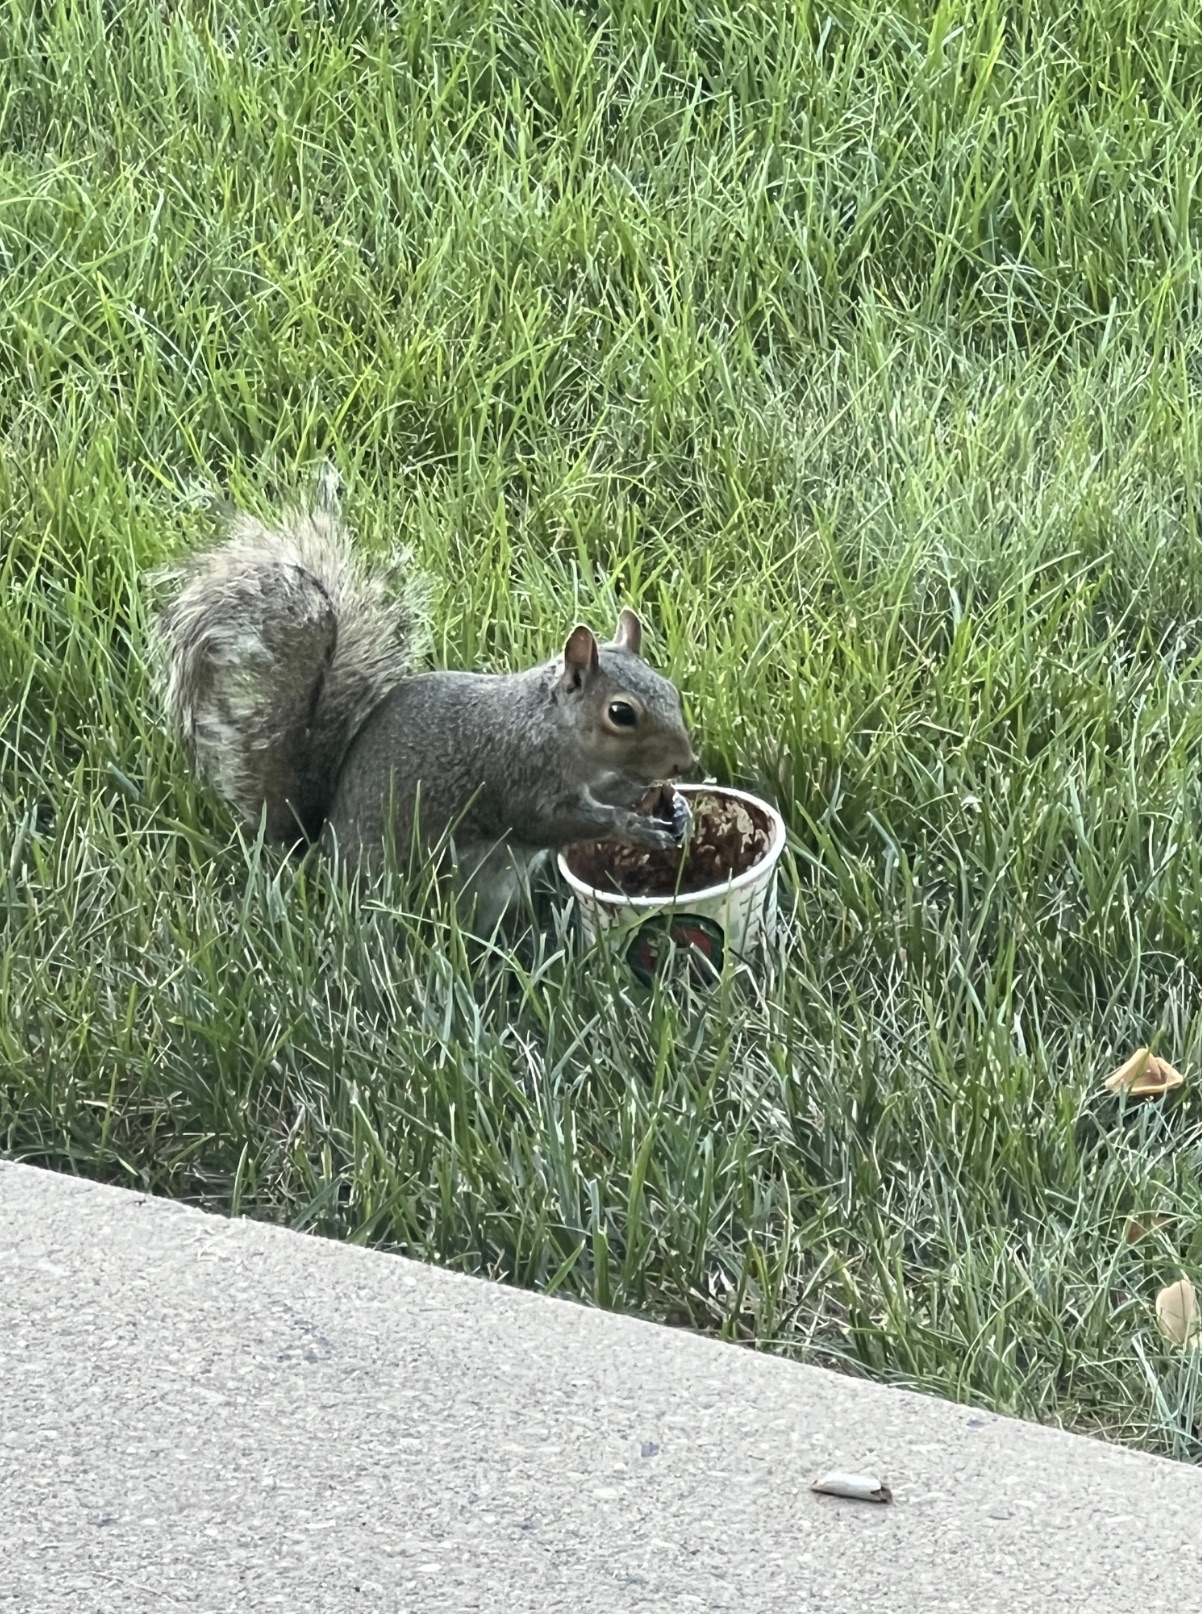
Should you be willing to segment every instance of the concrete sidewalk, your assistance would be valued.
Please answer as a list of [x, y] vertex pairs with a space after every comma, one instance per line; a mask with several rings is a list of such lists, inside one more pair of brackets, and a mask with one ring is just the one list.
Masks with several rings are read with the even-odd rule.
[[[530, 1295], [384, 1256], [11, 1165], [0, 1165], [0, 1610], [97, 1614], [111, 1610], [468, 1611], [782, 1610], [824, 1614], [1161, 1613], [1202, 1608], [1202, 1471]], [[895, 1490], [891, 1507], [813, 1496], [809, 1481], [829, 1467], [881, 1473]]]

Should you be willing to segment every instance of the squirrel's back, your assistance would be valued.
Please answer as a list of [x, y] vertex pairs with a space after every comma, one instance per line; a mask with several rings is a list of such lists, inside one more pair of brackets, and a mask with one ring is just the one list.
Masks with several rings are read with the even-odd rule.
[[399, 597], [389, 597], [384, 576], [367, 574], [356, 560], [340, 516], [335, 475], [325, 471], [311, 509], [291, 509], [272, 527], [244, 514], [232, 518], [222, 543], [185, 565], [181, 591], [159, 620], [166, 662], [165, 697], [169, 717], [190, 753], [196, 770], [255, 828], [265, 808], [268, 837], [284, 841], [317, 837], [329, 811], [344, 758], [361, 725], [387, 694], [412, 671], [419, 657], [421, 614], [411, 576]]

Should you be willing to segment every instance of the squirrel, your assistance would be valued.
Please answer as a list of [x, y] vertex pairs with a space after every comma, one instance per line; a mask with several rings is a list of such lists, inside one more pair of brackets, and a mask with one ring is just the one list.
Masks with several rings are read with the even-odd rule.
[[319, 841], [360, 873], [378, 870], [389, 841], [398, 854], [449, 845], [480, 929], [493, 929], [546, 854], [581, 840], [611, 839], [656, 851], [678, 844], [678, 832], [635, 810], [650, 786], [692, 771], [697, 763], [675, 686], [641, 659], [642, 624], [632, 609], [621, 610], [614, 640], [601, 644], [587, 626], [576, 625], [555, 659], [513, 674], [421, 670], [422, 613], [411, 573], [407, 597], [389, 598], [385, 576], [362, 567], [342, 522], [336, 474], [327, 466], [310, 507], [287, 510], [273, 526], [236, 512], [217, 546], [184, 563], [181, 589], [159, 617], [167, 715], [198, 772], [247, 823], [279, 842]]

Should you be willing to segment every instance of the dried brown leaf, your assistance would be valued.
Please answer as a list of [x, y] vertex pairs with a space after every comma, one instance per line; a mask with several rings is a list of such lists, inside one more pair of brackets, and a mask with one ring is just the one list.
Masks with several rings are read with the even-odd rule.
[[1124, 1233], [1126, 1243], [1132, 1246], [1150, 1233], [1170, 1224], [1174, 1218], [1168, 1214], [1154, 1213], [1146, 1213], [1136, 1217], [1129, 1218], [1125, 1226]]
[[1103, 1085], [1112, 1093], [1125, 1092], [1128, 1097], [1156, 1097], [1184, 1084], [1184, 1078], [1174, 1067], [1145, 1048], [1140, 1048], [1125, 1063], [1106, 1078]]
[[1184, 1347], [1197, 1348], [1202, 1342], [1202, 1321], [1194, 1288], [1188, 1278], [1183, 1278], [1161, 1290], [1156, 1299], [1156, 1316], [1161, 1332], [1169, 1342]]

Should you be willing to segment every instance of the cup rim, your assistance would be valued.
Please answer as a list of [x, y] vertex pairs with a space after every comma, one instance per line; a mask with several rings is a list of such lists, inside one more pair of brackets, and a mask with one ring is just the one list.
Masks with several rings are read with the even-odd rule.
[[763, 856], [754, 864], [729, 880], [694, 891], [674, 893], [670, 895], [629, 896], [592, 887], [577, 877], [568, 866], [564, 849], [557, 854], [557, 866], [576, 897], [611, 908], [650, 912], [674, 909], [684, 911], [686, 906], [730, 895], [751, 885], [765, 883], [773, 872], [786, 844], [786, 825], [777, 807], [757, 796], [728, 786], [702, 783], [682, 783], [674, 787], [683, 795], [709, 794], [736, 799], [752, 805], [768, 817], [771, 829], [769, 844]]

